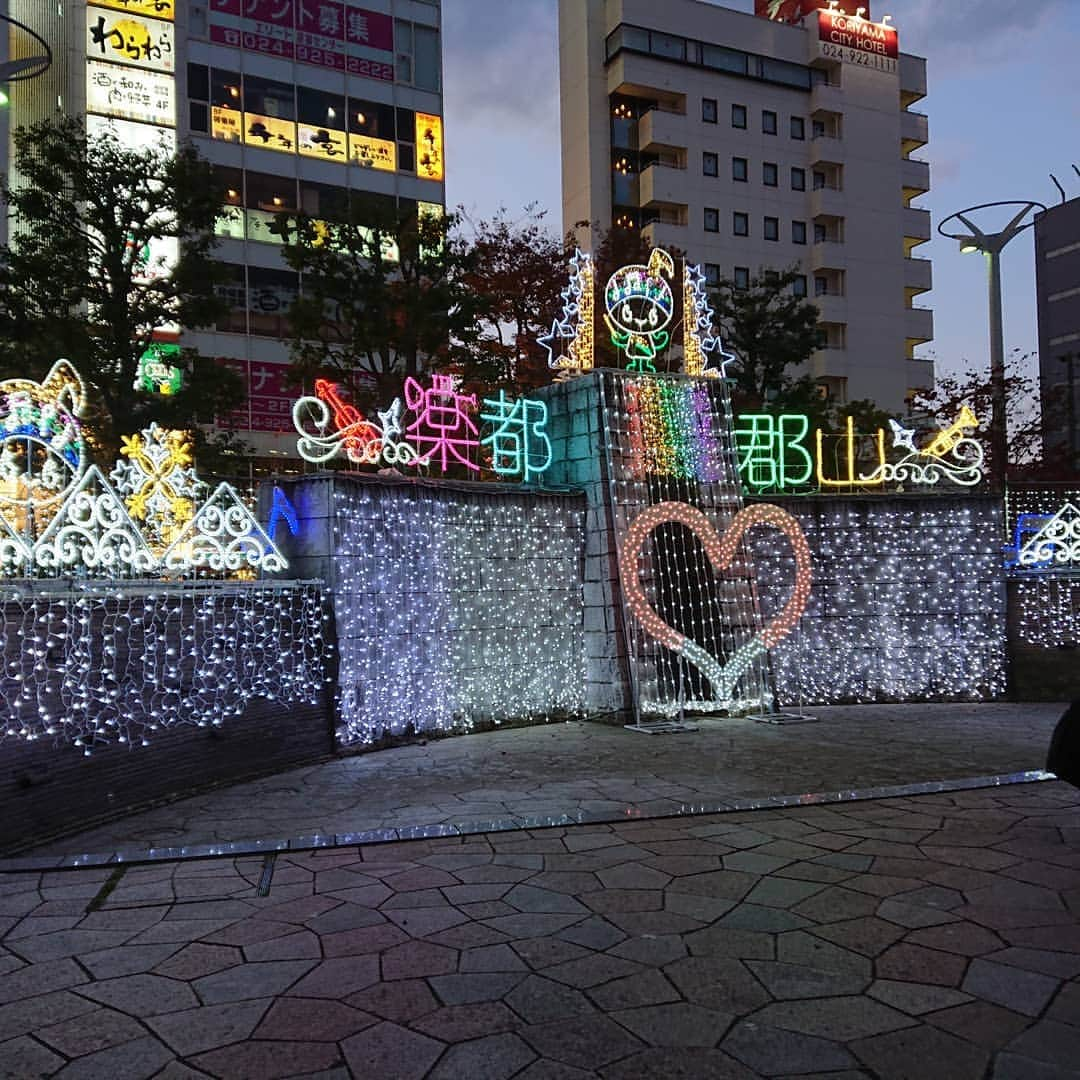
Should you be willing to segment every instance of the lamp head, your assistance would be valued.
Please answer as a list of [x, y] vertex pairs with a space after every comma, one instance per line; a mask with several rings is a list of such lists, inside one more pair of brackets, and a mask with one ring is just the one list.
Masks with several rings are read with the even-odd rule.
[[965, 254], [978, 252], [980, 249], [976, 241], [972, 238], [964, 238], [959, 241], [959, 248], [961, 253]]

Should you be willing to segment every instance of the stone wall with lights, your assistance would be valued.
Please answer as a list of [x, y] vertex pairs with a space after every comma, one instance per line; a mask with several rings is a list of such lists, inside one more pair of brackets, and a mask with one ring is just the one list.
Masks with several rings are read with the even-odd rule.
[[332, 659], [322, 588], [316, 583], [274, 582], [95, 583], [66, 580], [23, 580], [0, 589], [3, 672], [0, 687], [4, 724], [0, 750], [0, 851], [6, 852], [171, 797], [317, 760], [334, 750], [327, 679]]
[[[799, 519], [812, 553], [814, 579], [810, 601], [798, 631], [778, 645], [771, 654], [778, 696], [783, 705], [850, 702], [982, 699], [1003, 695], [1007, 687], [1006, 590], [1001, 556], [1002, 510], [1000, 498], [966, 495], [903, 496], [869, 495], [862, 496], [771, 499]], [[766, 617], [783, 603], [792, 573], [790, 551], [783, 536], [763, 530], [753, 535], [753, 552], [761, 604]]]
[[581, 715], [585, 708], [582, 591], [584, 504], [579, 492], [544, 492], [512, 485], [426, 480], [398, 476], [338, 473], [280, 482], [298, 512], [297, 535], [281, 541], [291, 571], [325, 579], [332, 599], [338, 647], [337, 733], [340, 744], [370, 744], [387, 737], [426, 732], [467, 732], [510, 721], [541, 721]]

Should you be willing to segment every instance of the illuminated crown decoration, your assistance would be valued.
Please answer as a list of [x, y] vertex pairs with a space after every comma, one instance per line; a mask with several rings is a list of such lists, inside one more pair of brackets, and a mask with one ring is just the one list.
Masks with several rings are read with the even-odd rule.
[[189, 433], [163, 429], [154, 423], [138, 434], [122, 437], [121, 457], [107, 477], [97, 465], [89, 463], [81, 420], [86, 408], [86, 390], [82, 379], [68, 360], [59, 360], [40, 383], [21, 378], [0, 381], [0, 576], [38, 576], [77, 574], [114, 577], [163, 573], [178, 576], [200, 571], [227, 572], [286, 569], [287, 562], [231, 486], [222, 483], [205, 502], [198, 501], [206, 486], [195, 473]]

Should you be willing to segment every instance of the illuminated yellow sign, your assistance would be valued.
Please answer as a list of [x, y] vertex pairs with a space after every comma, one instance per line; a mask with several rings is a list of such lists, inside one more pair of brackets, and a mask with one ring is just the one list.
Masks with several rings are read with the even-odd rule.
[[86, 108], [88, 112], [175, 127], [174, 78], [169, 74], [86, 60], [87, 96]]
[[349, 159], [351, 163], [366, 167], [384, 171], [395, 171], [397, 167], [396, 146], [395, 142], [354, 134], [349, 134]]
[[298, 148], [301, 155], [345, 163], [347, 154], [347, 136], [344, 131], [323, 127], [304, 124], [298, 124]]
[[119, 10], [130, 13], [144, 15], [173, 22], [175, 16], [174, 7], [174, 0], [91, 0], [95, 6]]
[[439, 181], [444, 180], [443, 144], [442, 117], [418, 112], [415, 115], [415, 131], [417, 162], [417, 175], [423, 178]]
[[290, 153], [296, 152], [296, 125], [291, 121], [269, 116], [247, 112], [243, 113], [243, 141], [248, 144]]
[[122, 15], [96, 8], [86, 8], [86, 54], [88, 58], [147, 68], [154, 70], [172, 72], [175, 66], [174, 33], [172, 24], [126, 12]]
[[211, 133], [213, 138], [233, 142], [240, 142], [242, 129], [242, 114], [237, 110], [219, 106], [213, 106], [211, 112]]

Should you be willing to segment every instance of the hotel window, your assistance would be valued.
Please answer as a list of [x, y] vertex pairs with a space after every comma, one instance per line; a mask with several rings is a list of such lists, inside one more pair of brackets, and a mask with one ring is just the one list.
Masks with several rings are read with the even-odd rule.
[[747, 159], [739, 157], [732, 158], [732, 177], [734, 181], [745, 182], [748, 180], [748, 163]]
[[807, 242], [807, 232], [806, 223], [802, 221], [792, 221], [792, 241], [794, 244], [805, 245]]
[[702, 98], [702, 118], [703, 122], [712, 123], [717, 123], [718, 116], [717, 99]]
[[704, 276], [706, 284], [710, 286], [714, 286], [718, 285], [720, 278], [720, 265], [707, 263], [704, 266]]
[[713, 177], [718, 176], [718, 155], [713, 152], [703, 152], [703, 175]]
[[762, 132], [766, 134], [777, 135], [777, 116], [776, 112], [768, 110], [763, 110], [762, 115]]
[[791, 183], [791, 189], [798, 191], [806, 191], [806, 176], [805, 169], [798, 167], [792, 167], [790, 179]]
[[804, 275], [797, 275], [792, 282], [792, 292], [794, 296], [802, 298], [807, 297], [807, 277]]
[[749, 287], [749, 268], [736, 266], [734, 269], [733, 281], [736, 288], [745, 289]]
[[731, 109], [731, 123], [733, 128], [743, 129], [747, 129], [747, 111], [746, 106], [739, 104], [732, 104]]
[[790, 137], [795, 140], [805, 140], [805, 121], [803, 117], [795, 116], [790, 117]]
[[779, 233], [778, 223], [778, 218], [765, 216], [763, 220], [763, 235], [765, 240], [772, 241], [778, 241]]
[[778, 166], [774, 163], [768, 162], [764, 162], [762, 168], [762, 179], [765, 186], [777, 187], [778, 183]]
[[209, 78], [208, 66], [189, 63], [187, 67], [189, 107], [189, 127], [191, 131], [209, 133], [209, 110], [208, 103], [210, 99]]
[[705, 207], [704, 210], [704, 230], [708, 232], [719, 232], [719, 213], [718, 209]]
[[739, 212], [733, 212], [733, 234], [737, 236], [749, 236], [749, 219], [747, 213]]

